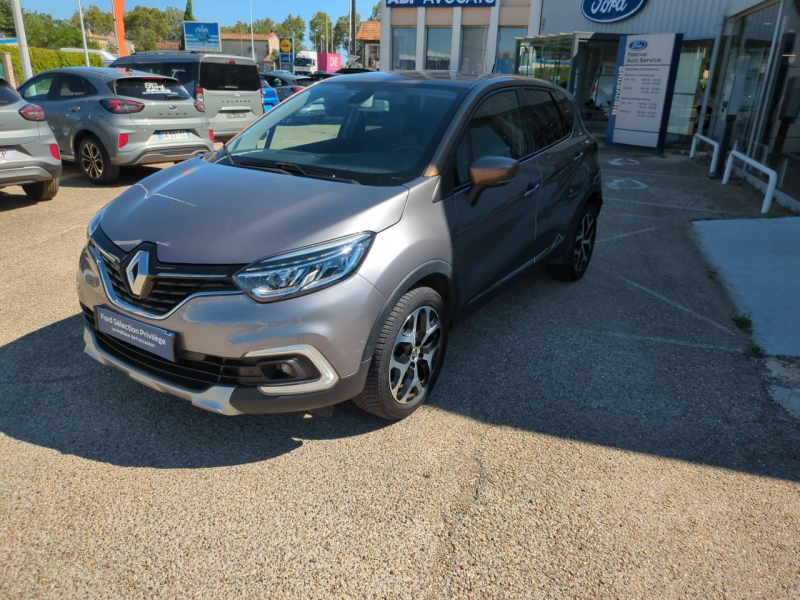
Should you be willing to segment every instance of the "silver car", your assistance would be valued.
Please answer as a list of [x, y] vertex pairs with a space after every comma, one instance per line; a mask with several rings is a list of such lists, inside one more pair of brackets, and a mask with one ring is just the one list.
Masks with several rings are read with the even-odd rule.
[[56, 196], [59, 188], [59, 179], [62, 169], [59, 150], [56, 141], [45, 120], [45, 114], [41, 107], [24, 101], [12, 86], [0, 77], [0, 188], [15, 185], [21, 186], [28, 197], [36, 201], [49, 200]]
[[133, 69], [177, 79], [197, 101], [203, 102], [217, 141], [227, 141], [257, 118], [264, 112], [257, 66], [253, 60], [240, 56], [177, 51], [159, 51], [155, 52], [137, 52], [129, 56], [119, 58], [111, 65], [118, 68]]
[[117, 180], [121, 166], [181, 161], [213, 151], [213, 137], [203, 103], [194, 100], [176, 80], [145, 73], [120, 71], [108, 68], [73, 67], [45, 71], [26, 81], [19, 89], [22, 97], [43, 107], [49, 125], [54, 132], [64, 160], [76, 161], [91, 183], [107, 184]]
[[[535, 263], [546, 263], [554, 277], [573, 282], [584, 276], [592, 256], [602, 200], [597, 141], [583, 127], [574, 100], [558, 87], [538, 80], [510, 76], [404, 72], [360, 74], [335, 78], [301, 91], [276, 107], [217, 152], [149, 177], [111, 202], [91, 220], [77, 276], [78, 295], [85, 317], [85, 351], [100, 363], [120, 369], [141, 383], [188, 400], [199, 407], [229, 415], [317, 409], [350, 399], [364, 409], [389, 420], [407, 417], [429, 397], [442, 367], [452, 320]], [[297, 118], [298, 111], [317, 102], [331, 112], [320, 119]]]

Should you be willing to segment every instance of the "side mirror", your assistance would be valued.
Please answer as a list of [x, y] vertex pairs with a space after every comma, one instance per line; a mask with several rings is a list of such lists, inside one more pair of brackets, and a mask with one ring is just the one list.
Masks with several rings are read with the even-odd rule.
[[488, 188], [508, 184], [516, 175], [520, 165], [515, 159], [497, 156], [485, 156], [473, 162], [469, 170], [470, 179], [472, 186], [469, 196], [469, 206], [475, 206], [483, 192]]

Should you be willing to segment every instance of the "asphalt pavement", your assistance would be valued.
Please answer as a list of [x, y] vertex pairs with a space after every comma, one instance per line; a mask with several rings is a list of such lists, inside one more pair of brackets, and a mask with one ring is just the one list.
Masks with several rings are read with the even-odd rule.
[[758, 217], [761, 199], [751, 188], [708, 181], [706, 167], [681, 156], [657, 156], [601, 151], [606, 200], [599, 219], [598, 245], [587, 276], [573, 285], [552, 280], [540, 270], [519, 277], [454, 327], [443, 372], [429, 403], [404, 422], [392, 424], [367, 416], [350, 404], [339, 405], [330, 418], [299, 414], [224, 418], [148, 389], [82, 355], [82, 326], [73, 277], [89, 219], [101, 206], [154, 169], [127, 170], [118, 186], [94, 187], [80, 178], [67, 179], [55, 200], [31, 205], [16, 187], [0, 191], [0, 568], [0, 598], [30, 598], [799, 598], [800, 592], [800, 430], [797, 420], [769, 397], [764, 360], [750, 355], [752, 339], [731, 323], [738, 310], [699, 247], [692, 220]]

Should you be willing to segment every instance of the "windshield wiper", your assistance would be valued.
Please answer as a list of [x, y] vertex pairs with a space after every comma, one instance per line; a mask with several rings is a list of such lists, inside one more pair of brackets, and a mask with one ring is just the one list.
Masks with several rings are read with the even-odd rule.
[[264, 165], [259, 161], [243, 159], [239, 161], [234, 161], [232, 155], [228, 152], [229, 159], [232, 165], [239, 167], [261, 170], [267, 172], [289, 175], [294, 175], [296, 174], [286, 169]]
[[283, 162], [274, 162], [274, 167], [298, 176], [321, 179], [353, 184], [360, 184], [356, 180], [338, 177], [334, 174], [308, 171], [296, 164]]

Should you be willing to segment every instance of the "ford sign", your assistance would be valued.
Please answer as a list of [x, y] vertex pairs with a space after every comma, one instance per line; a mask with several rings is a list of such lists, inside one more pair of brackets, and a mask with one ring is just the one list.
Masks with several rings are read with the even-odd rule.
[[648, 43], [644, 40], [636, 40], [632, 42], [628, 46], [630, 50], [638, 51], [643, 50], [648, 47]]
[[643, 8], [647, 0], [582, 0], [582, 12], [585, 17], [593, 22], [604, 23], [611, 23], [624, 20], [631, 17]]

